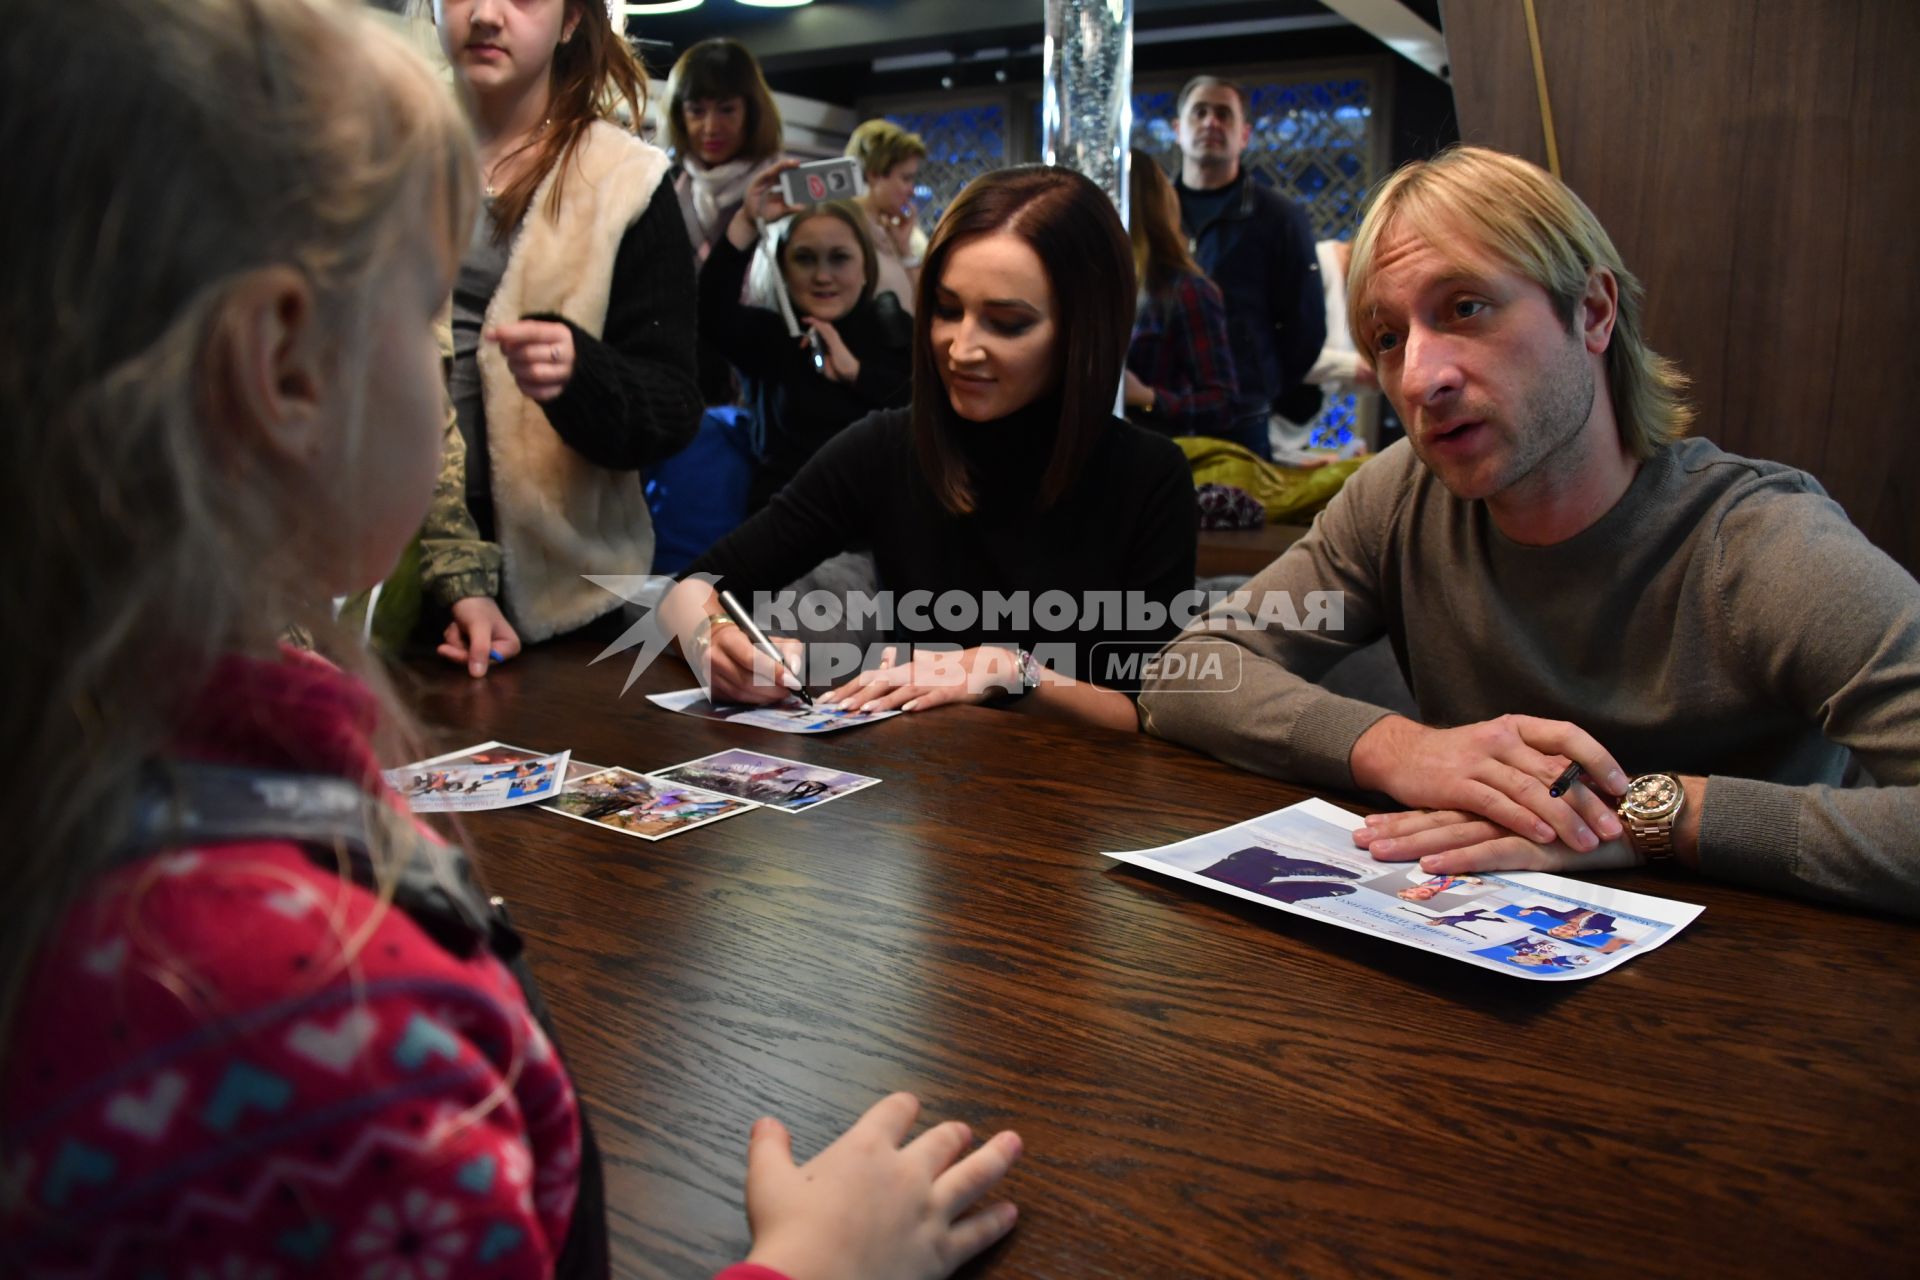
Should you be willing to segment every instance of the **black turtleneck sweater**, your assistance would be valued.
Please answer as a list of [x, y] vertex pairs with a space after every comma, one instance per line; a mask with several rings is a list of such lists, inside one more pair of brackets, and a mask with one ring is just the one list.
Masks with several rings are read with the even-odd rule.
[[[1032, 609], [1026, 627], [985, 626], [982, 617], [958, 629], [913, 630], [896, 621], [891, 638], [914, 643], [1017, 645], [1046, 654], [1042, 646], [1072, 644], [1077, 678], [1107, 683], [1094, 663], [1096, 643], [1128, 642], [1130, 650], [1159, 645], [1178, 631], [1169, 623], [1153, 631], [1127, 631], [1121, 622], [1081, 631], [1091, 592], [1135, 592], [1163, 604], [1194, 586], [1198, 508], [1185, 455], [1166, 437], [1113, 418], [1072, 486], [1049, 510], [1036, 510], [1034, 499], [1059, 424], [1059, 404], [1047, 401], [995, 422], [962, 425], [961, 445], [977, 497], [976, 511], [956, 516], [942, 508], [915, 455], [908, 410], [876, 412], [836, 435], [763, 510], [711, 547], [687, 571], [714, 574], [752, 608], [749, 592], [777, 592], [830, 556], [851, 549], [872, 549], [882, 589], [895, 594], [959, 592], [982, 604], [985, 592], [1026, 592], [1031, 603], [1047, 592], [1066, 592], [1080, 611], [1070, 631], [1048, 630]], [[931, 621], [937, 614], [930, 602], [922, 608]]]

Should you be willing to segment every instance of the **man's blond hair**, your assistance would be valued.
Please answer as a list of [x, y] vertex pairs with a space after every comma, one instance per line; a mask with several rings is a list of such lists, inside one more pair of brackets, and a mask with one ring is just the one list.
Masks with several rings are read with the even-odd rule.
[[1375, 253], [1390, 230], [1406, 229], [1441, 251], [1474, 249], [1539, 285], [1549, 296], [1554, 312], [1570, 330], [1594, 267], [1607, 268], [1618, 284], [1618, 311], [1606, 356], [1607, 381], [1623, 444], [1642, 459], [1688, 432], [1695, 414], [1684, 398], [1688, 380], [1675, 363], [1647, 347], [1643, 333], [1643, 288], [1628, 270], [1599, 220], [1569, 187], [1540, 168], [1517, 157], [1480, 147], [1454, 146], [1429, 160], [1412, 162], [1395, 172], [1374, 195], [1353, 242], [1348, 276], [1350, 324], [1355, 343], [1370, 361], [1377, 361], [1372, 284]]

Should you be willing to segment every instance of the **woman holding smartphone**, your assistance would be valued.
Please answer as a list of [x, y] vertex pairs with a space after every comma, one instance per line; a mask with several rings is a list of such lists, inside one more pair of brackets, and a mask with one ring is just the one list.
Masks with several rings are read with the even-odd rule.
[[[911, 322], [891, 293], [875, 295], [879, 259], [862, 215], [850, 202], [831, 202], [794, 209], [780, 194], [780, 176], [798, 165], [788, 160], [757, 178], [700, 272], [700, 326], [702, 335], [742, 376], [756, 424], [757, 472], [749, 494], [748, 509], [757, 512], [833, 436], [876, 409], [907, 404], [911, 368]], [[787, 218], [776, 232], [773, 259], [803, 333], [795, 338], [779, 311], [742, 302], [740, 290], [761, 237], [762, 222]]]

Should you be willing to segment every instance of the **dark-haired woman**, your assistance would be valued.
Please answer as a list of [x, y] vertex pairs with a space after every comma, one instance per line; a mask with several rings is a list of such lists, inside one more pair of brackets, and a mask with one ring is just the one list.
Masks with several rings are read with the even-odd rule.
[[1131, 153], [1130, 203], [1133, 253], [1141, 290], [1127, 360], [1124, 397], [1129, 419], [1171, 435], [1226, 436], [1232, 424], [1236, 388], [1223, 295], [1193, 259], [1181, 229], [1178, 198], [1170, 181], [1152, 158], [1136, 148]]
[[673, 182], [698, 262], [703, 262], [722, 237], [756, 176], [780, 159], [783, 133], [781, 117], [758, 63], [747, 49], [729, 38], [711, 38], [687, 48], [669, 74], [667, 128], [676, 159]]
[[703, 404], [695, 375], [693, 262], [678, 205], [665, 183], [667, 157], [606, 117], [617, 97], [639, 118], [647, 91], [645, 73], [597, 0], [445, 0], [436, 6], [440, 34], [475, 126], [484, 200], [454, 284], [449, 389], [465, 446], [465, 484], [452, 483], [423, 534], [426, 546], [474, 532], [436, 528], [442, 517], [470, 514], [482, 542], [499, 544], [492, 557], [427, 557], [426, 587], [453, 611], [439, 652], [479, 675], [529, 642], [580, 628], [620, 604], [583, 575], [646, 573], [652, 562], [653, 534], [639, 468], [684, 448], [697, 428]]
[[[700, 273], [701, 336], [742, 375], [756, 424], [759, 464], [748, 502], [749, 511], [759, 510], [832, 436], [876, 409], [906, 405], [911, 371], [911, 321], [892, 294], [875, 295], [879, 260], [860, 210], [846, 202], [834, 202], [792, 211], [773, 187], [788, 161], [758, 178]], [[786, 218], [772, 256], [804, 334], [794, 337], [777, 311], [741, 302], [741, 290], [765, 220]]]
[[[951, 205], [930, 243], [914, 316], [912, 408], [872, 415], [834, 437], [764, 509], [693, 565], [739, 595], [778, 589], [829, 556], [851, 547], [872, 547], [881, 587], [893, 595], [895, 640], [945, 646], [863, 674], [826, 694], [837, 705], [919, 711], [948, 702], [1016, 701], [1023, 710], [1127, 729], [1138, 727], [1128, 696], [1101, 686], [1097, 657], [1151, 650], [1175, 631], [1171, 620], [1128, 631], [1127, 606], [1147, 613], [1193, 587], [1197, 512], [1185, 457], [1168, 440], [1111, 416], [1135, 296], [1130, 248], [1110, 200], [1085, 178], [1068, 170], [1034, 166], [983, 175]], [[718, 701], [769, 702], [784, 692], [720, 608], [712, 585], [689, 579], [669, 593], [662, 615]]]
[[[698, 270], [724, 238], [753, 181], [782, 158], [783, 128], [777, 105], [754, 56], [735, 40], [717, 37], [698, 42], [686, 50], [675, 63], [668, 80], [667, 132], [676, 157], [672, 177]], [[736, 404], [739, 391], [728, 363], [702, 333], [698, 350], [699, 381], [704, 402], [712, 407]], [[770, 305], [771, 273], [766, 263], [756, 261], [742, 299]]]

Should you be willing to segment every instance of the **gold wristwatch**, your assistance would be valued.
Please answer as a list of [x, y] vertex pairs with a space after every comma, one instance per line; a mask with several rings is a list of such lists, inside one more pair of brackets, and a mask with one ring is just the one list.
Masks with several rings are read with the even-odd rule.
[[1685, 800], [1685, 792], [1680, 778], [1673, 774], [1653, 773], [1638, 776], [1629, 783], [1617, 811], [1626, 829], [1632, 846], [1649, 864], [1664, 865], [1674, 859], [1674, 827]]

